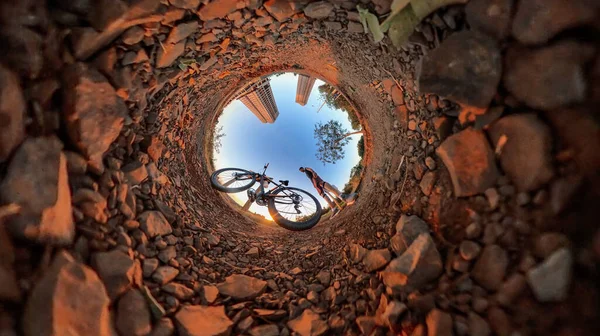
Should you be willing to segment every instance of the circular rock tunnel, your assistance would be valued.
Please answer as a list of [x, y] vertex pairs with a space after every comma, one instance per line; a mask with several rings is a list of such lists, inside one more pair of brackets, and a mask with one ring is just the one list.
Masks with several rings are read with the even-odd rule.
[[[598, 199], [598, 120], [592, 107], [598, 99], [597, 5], [584, 1], [543, 3], [544, 12], [522, 1], [451, 1], [427, 15], [401, 48], [392, 47], [392, 34], [377, 44], [363, 31], [355, 1], [203, 1], [185, 0], [124, 2], [120, 0], [68, 1], [2, 3], [0, 37], [9, 52], [0, 57], [0, 202], [0, 330], [8, 335], [118, 334], [123, 335], [215, 335], [232, 334], [275, 335], [370, 334], [489, 335], [560, 333], [580, 335], [597, 332], [599, 235], [593, 212]], [[212, 129], [226, 101], [249, 80], [283, 70], [308, 74], [333, 84], [353, 103], [365, 130], [366, 163], [358, 201], [344, 212], [304, 233], [259, 225], [233, 207], [209, 185]], [[390, 1], [360, 1], [373, 13], [388, 14]]]

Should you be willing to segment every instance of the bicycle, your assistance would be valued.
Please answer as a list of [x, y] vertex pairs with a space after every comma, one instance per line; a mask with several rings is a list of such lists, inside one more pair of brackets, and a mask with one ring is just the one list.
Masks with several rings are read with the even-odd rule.
[[[288, 186], [289, 180], [279, 180], [278, 184], [272, 178], [267, 176], [266, 173], [269, 163], [264, 166], [263, 174], [261, 174], [248, 170], [236, 168], [225, 168], [215, 171], [211, 176], [211, 185], [217, 190], [227, 193], [235, 193], [247, 190], [248, 201], [244, 207], [247, 208], [250, 204], [254, 202], [260, 206], [267, 206], [269, 213], [275, 222], [280, 226], [288, 230], [297, 231], [307, 230], [315, 226], [320, 220], [322, 213], [322, 209], [321, 205], [313, 195], [306, 191], [301, 189]], [[260, 186], [255, 190], [251, 187], [258, 181]], [[270, 184], [276, 185], [272, 189], [268, 190]]]

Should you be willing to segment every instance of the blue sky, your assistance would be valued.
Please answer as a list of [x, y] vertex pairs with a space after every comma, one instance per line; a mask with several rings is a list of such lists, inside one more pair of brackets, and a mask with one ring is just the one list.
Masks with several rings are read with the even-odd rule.
[[[218, 121], [217, 127], [223, 126], [223, 132], [227, 135], [222, 138], [222, 147], [219, 153], [215, 153], [215, 169], [230, 167], [240, 168], [261, 172], [264, 163], [270, 163], [266, 174], [278, 180], [290, 180], [290, 186], [301, 188], [315, 195], [325, 207], [326, 202], [319, 196], [308, 178], [297, 169], [301, 166], [311, 167], [326, 181], [342, 189], [349, 179], [350, 171], [360, 160], [357, 149], [357, 143], [361, 135], [353, 135], [345, 150], [345, 158], [333, 164], [324, 164], [316, 159], [317, 144], [314, 138], [314, 125], [320, 121], [324, 123], [332, 119], [340, 121], [345, 128], [351, 131], [352, 127], [345, 112], [341, 110], [331, 109], [326, 105], [317, 113], [323, 101], [317, 87], [325, 82], [316, 81], [306, 107], [295, 103], [296, 86], [298, 77], [291, 72], [282, 75], [271, 77], [271, 85], [277, 106], [280, 114], [274, 124], [264, 124], [238, 100], [233, 101], [224, 110]], [[252, 204], [250, 211], [269, 217], [267, 208]], [[243, 205], [247, 199], [245, 192], [230, 195], [237, 202]]]

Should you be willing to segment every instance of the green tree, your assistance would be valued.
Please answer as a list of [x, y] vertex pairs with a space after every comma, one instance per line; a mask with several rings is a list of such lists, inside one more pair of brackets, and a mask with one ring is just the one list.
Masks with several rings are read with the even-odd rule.
[[222, 138], [227, 135], [223, 132], [223, 126], [214, 129], [213, 138], [213, 143], [214, 149], [216, 153], [220, 153], [220, 150], [222, 146]]
[[361, 159], [363, 158], [365, 149], [364, 144], [364, 136], [362, 136], [359, 141], [357, 145], [358, 153], [358, 154], [361, 158]]
[[318, 87], [318, 89], [324, 99], [327, 106], [333, 109], [337, 109], [342, 110], [348, 114], [348, 119], [351, 125], [354, 130], [360, 130], [361, 126], [360, 122], [356, 114], [354, 109], [348, 100], [332, 86], [328, 84], [323, 84]]
[[318, 149], [316, 155], [317, 159], [325, 164], [330, 163], [334, 164], [339, 160], [343, 159], [345, 154], [344, 147], [349, 141], [348, 137], [354, 134], [362, 133], [362, 131], [350, 132], [346, 129], [342, 127], [342, 125], [339, 121], [331, 120], [324, 124], [319, 122], [315, 125], [314, 136], [317, 141]]

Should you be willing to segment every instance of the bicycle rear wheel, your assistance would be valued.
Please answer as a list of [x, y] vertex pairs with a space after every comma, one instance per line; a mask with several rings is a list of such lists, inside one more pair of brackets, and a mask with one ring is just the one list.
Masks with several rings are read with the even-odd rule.
[[313, 195], [301, 189], [290, 187], [276, 190], [272, 195], [281, 197], [270, 197], [268, 203], [268, 209], [271, 216], [277, 224], [286, 229], [294, 231], [300, 231], [309, 229], [313, 227], [319, 222], [322, 213], [322, 209], [321, 205]]
[[211, 175], [211, 183], [214, 188], [222, 192], [229, 193], [234, 193], [243, 191], [250, 188], [255, 182], [255, 173], [243, 169], [233, 168], [224, 168], [216, 171]]

